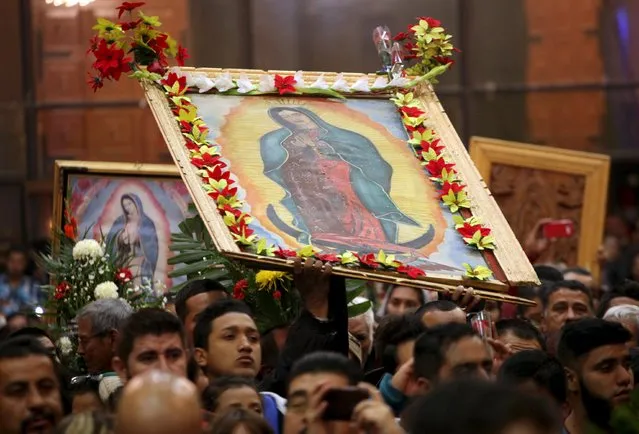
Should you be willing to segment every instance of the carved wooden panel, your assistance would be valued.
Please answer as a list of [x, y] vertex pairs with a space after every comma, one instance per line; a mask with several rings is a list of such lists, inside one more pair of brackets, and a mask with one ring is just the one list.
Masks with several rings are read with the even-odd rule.
[[[518, 239], [522, 242], [538, 220], [543, 218], [564, 219], [569, 219], [575, 222], [576, 233], [579, 233], [582, 219], [582, 212], [585, 188], [585, 176], [500, 164], [492, 164], [490, 186], [492, 193]], [[541, 261], [548, 261], [553, 260], [575, 265], [578, 260], [578, 237], [556, 240]]]

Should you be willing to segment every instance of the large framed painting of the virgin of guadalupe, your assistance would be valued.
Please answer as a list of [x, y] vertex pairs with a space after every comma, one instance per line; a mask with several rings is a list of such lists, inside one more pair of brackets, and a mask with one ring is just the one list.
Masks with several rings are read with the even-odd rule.
[[172, 266], [166, 262], [173, 255], [169, 248], [171, 233], [178, 231], [178, 224], [189, 215], [190, 196], [175, 165], [144, 165], [124, 163], [55, 161], [55, 191], [53, 216], [58, 227], [63, 228], [65, 214], [76, 218], [79, 235], [85, 234], [95, 239], [113, 239], [119, 255], [131, 258], [130, 266], [135, 284], [147, 287], [160, 284], [170, 288], [177, 283], [169, 275]]
[[311, 257], [331, 263], [334, 274], [428, 288], [471, 281], [474, 287], [505, 292], [510, 286], [537, 281], [534, 272], [497, 206], [485, 186], [429, 85], [417, 84], [412, 92], [400, 92], [376, 75], [272, 72], [183, 68], [168, 75], [160, 86], [146, 85], [146, 95], [170, 149], [196, 205], [221, 252], [262, 267], [288, 268], [294, 256]]

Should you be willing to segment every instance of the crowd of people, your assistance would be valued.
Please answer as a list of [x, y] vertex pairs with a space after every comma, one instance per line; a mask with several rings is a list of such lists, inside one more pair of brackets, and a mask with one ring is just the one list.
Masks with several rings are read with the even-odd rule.
[[[233, 298], [218, 281], [194, 280], [172, 298], [166, 309], [147, 308], [135, 311], [122, 299], [100, 299], [85, 306], [77, 315], [77, 353], [87, 372], [80, 374], [66, 361], [46, 325], [20, 310], [22, 298], [34, 291], [30, 280], [25, 280], [22, 259], [17, 251], [0, 284], [0, 298], [7, 323], [0, 333], [0, 433], [119, 433], [226, 433], [341, 434], [345, 433], [508, 434], [614, 433], [614, 415], [631, 404], [639, 358], [639, 283], [625, 279], [602, 291], [587, 270], [542, 265], [534, 267], [542, 284], [518, 289], [520, 296], [536, 301], [536, 306], [515, 306], [477, 299], [471, 288], [460, 287], [449, 293], [435, 293], [404, 286], [392, 286], [369, 292], [375, 307], [356, 317], [348, 318], [346, 281], [331, 274], [331, 268], [310, 260], [294, 264], [294, 284], [304, 306], [294, 324], [260, 333], [250, 308], [242, 301]], [[492, 322], [488, 330], [474, 328], [468, 318], [480, 312]], [[1, 292], [12, 284], [20, 291]]]

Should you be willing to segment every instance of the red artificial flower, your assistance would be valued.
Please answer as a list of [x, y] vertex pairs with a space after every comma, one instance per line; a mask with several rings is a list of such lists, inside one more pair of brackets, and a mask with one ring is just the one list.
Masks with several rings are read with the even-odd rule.
[[131, 68], [130, 67], [131, 58], [127, 57], [124, 57], [124, 51], [113, 44], [108, 44], [104, 39], [99, 42], [98, 48], [93, 53], [96, 59], [92, 66], [100, 72], [100, 78], [111, 78], [117, 81], [120, 77], [121, 73], [129, 72]]
[[[220, 156], [214, 156], [205, 153], [200, 157], [195, 157], [191, 159], [191, 163], [199, 169], [203, 169], [205, 167], [214, 168], [212, 169], [218, 168], [223, 169], [227, 167], [226, 163], [222, 162]], [[215, 177], [218, 173], [214, 171], [212, 172], [210, 171], [207, 173], [209, 177], [214, 177], [214, 179], [219, 180]], [[198, 150], [200, 146], [192, 142], [194, 147], [193, 150]], [[189, 142], [187, 139], [187, 147], [189, 146]]]
[[422, 110], [416, 107], [403, 106], [400, 108], [400, 112], [405, 116], [411, 118], [417, 118], [425, 114], [426, 113]]
[[220, 214], [225, 215], [227, 212], [232, 214], [233, 215], [237, 218], [241, 217], [242, 212], [240, 209], [234, 208], [227, 204], [220, 204], [222, 205], [218, 205], [218, 209], [220, 213]]
[[404, 54], [403, 56], [405, 60], [409, 60], [417, 58], [417, 55], [415, 50], [416, 46], [414, 43], [410, 42], [406, 42], [403, 47], [404, 49]]
[[233, 297], [234, 299], [243, 300], [245, 297], [245, 291], [248, 287], [248, 282], [246, 279], [242, 279], [236, 283], [233, 289]]
[[444, 169], [450, 172], [454, 167], [454, 163], [446, 163], [444, 159], [440, 157], [440, 158], [429, 161], [425, 166], [429, 173], [433, 177], [440, 177]]
[[122, 283], [128, 283], [133, 280], [133, 275], [130, 269], [126, 268], [121, 268], [117, 270], [114, 278]]
[[159, 33], [155, 38], [148, 41], [148, 45], [156, 54], [160, 55], [164, 50], [169, 48], [168, 41], [168, 34], [164, 33]]
[[[227, 168], [226, 164], [218, 164], [213, 167], [211, 171], [210, 167], [207, 163], [207, 176], [217, 181], [226, 180], [228, 185], [231, 183], [230, 176], [231, 172], [227, 170], [223, 170]], [[212, 157], [218, 159], [221, 157], [217, 156], [218, 157]]]
[[57, 285], [55, 289], [54, 296], [55, 300], [61, 300], [65, 298], [67, 296], [71, 289], [71, 287], [68, 282], [64, 281], [63, 281]]
[[93, 90], [96, 93], [98, 89], [102, 88], [104, 84], [102, 79], [101, 78], [96, 76], [91, 76], [89, 73], [89, 78], [87, 82]]
[[187, 87], [186, 76], [178, 76], [178, 74], [174, 72], [170, 72], [165, 79], [161, 80], [161, 84], [171, 87], [177, 82], [179, 85], [177, 94], [170, 93], [169, 97], [170, 96], [180, 95], [186, 91]]
[[420, 22], [422, 20], [426, 21], [431, 28], [434, 27], [441, 27], [441, 21], [431, 17], [419, 17]]
[[355, 254], [356, 258], [357, 257], [361, 264], [365, 265], [371, 268], [378, 268], [379, 264], [376, 259], [376, 255], [373, 253], [370, 253], [362, 255], [358, 254]]
[[435, 153], [435, 154], [439, 156], [443, 151], [444, 150], [444, 146], [440, 144], [440, 139], [436, 139], [430, 142], [426, 141], [422, 141], [420, 144], [421, 148], [422, 148], [423, 152], [428, 152], [432, 149]]
[[70, 224], [65, 224], [64, 227], [64, 232], [66, 237], [72, 240], [75, 240], [76, 236], [76, 228], [74, 225]]
[[221, 191], [215, 190], [208, 193], [208, 196], [212, 198], [216, 201], [220, 196], [222, 197], [229, 198], [235, 196], [237, 193], [237, 188], [233, 186], [235, 184], [233, 184], [225, 186]]
[[331, 254], [329, 253], [325, 254], [321, 254], [319, 253], [315, 255], [317, 259], [323, 262], [326, 262], [330, 263], [335, 262], [340, 262], [340, 258], [335, 254]]
[[184, 66], [186, 58], [187, 59], [191, 57], [188, 53], [187, 49], [180, 45], [179, 44], [178, 49], [176, 56], [176, 60], [178, 64], [178, 66]]
[[137, 8], [142, 6], [145, 5], [145, 2], [124, 2], [119, 6], [115, 9], [119, 11], [118, 15], [118, 19], [120, 19], [124, 12], [130, 12]]
[[482, 227], [481, 225], [472, 225], [465, 222], [463, 226], [457, 229], [458, 233], [464, 238], [472, 238], [478, 230], [480, 232], [482, 237], [488, 236], [491, 232], [489, 228]]
[[397, 268], [397, 272], [408, 275], [411, 278], [416, 279], [420, 277], [424, 276], [427, 274], [421, 269], [413, 266], [405, 265], [401, 265], [401, 266]]
[[280, 300], [282, 295], [280, 291], [279, 290], [275, 290], [272, 295], [274, 299], [279, 301]]
[[451, 183], [447, 181], [445, 181], [442, 186], [439, 192], [440, 194], [440, 199], [444, 196], [446, 195], [452, 190], [455, 195], [463, 190], [464, 186], [465, 185], [459, 184], [461, 183], [455, 182]]
[[285, 259], [290, 258], [297, 257], [297, 253], [293, 250], [287, 249], [283, 249], [280, 247], [277, 248], [279, 249], [275, 251], [274, 254], [279, 257]]
[[147, 68], [148, 72], [155, 73], [162, 75], [166, 72], [166, 67], [158, 60], [154, 60], [151, 64], [147, 66]]
[[450, 64], [452, 66], [455, 62], [454, 60], [449, 57], [445, 56], [433, 56], [434, 61], [435, 60], [442, 65], [446, 65]]
[[410, 36], [408, 33], [404, 32], [400, 32], [392, 38], [395, 41], [402, 41], [410, 37]]
[[281, 96], [288, 93], [294, 93], [297, 91], [293, 85], [297, 83], [294, 76], [289, 76], [283, 77], [276, 73], [275, 78], [275, 86]]
[[119, 23], [123, 31], [126, 31], [134, 29], [144, 20], [140, 19], [139, 19], [134, 21], [126, 22]]
[[96, 50], [97, 50], [99, 43], [99, 42], [103, 39], [96, 35], [90, 39], [90, 44], [88, 49], [86, 53], [87, 54]]

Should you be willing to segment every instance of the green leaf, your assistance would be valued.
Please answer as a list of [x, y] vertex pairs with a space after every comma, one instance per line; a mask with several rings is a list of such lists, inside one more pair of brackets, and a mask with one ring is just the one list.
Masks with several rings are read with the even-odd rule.
[[171, 277], [187, 276], [193, 274], [200, 273], [212, 267], [219, 265], [217, 261], [212, 260], [208, 260], [182, 266], [174, 270], [170, 273]]
[[175, 264], [198, 262], [212, 257], [215, 254], [205, 250], [198, 250], [196, 251], [182, 251], [182, 253], [175, 255], [168, 259], [167, 263], [171, 265], [177, 265]]
[[361, 303], [354, 305], [348, 306], [348, 317], [351, 318], [355, 317], [364, 313], [370, 309], [372, 308], [372, 303], [369, 301]]
[[346, 99], [342, 94], [336, 91], [331, 89], [311, 88], [296, 89], [300, 94], [311, 95], [316, 95], [327, 96], [337, 98], [342, 100]]

